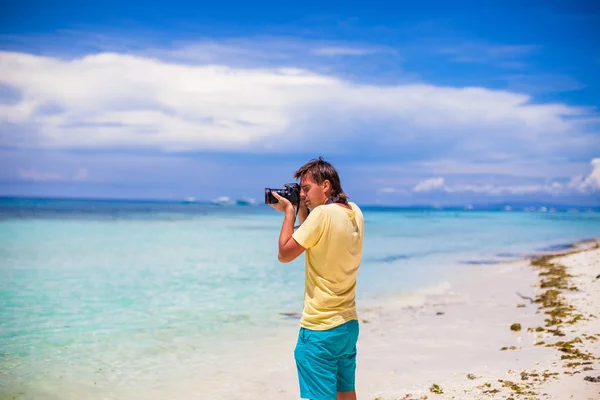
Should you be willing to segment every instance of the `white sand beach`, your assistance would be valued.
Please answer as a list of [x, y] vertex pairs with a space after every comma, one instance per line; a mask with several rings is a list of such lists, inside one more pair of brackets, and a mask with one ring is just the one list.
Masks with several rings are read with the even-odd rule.
[[[569, 255], [543, 258], [540, 262], [545, 266], [534, 266], [527, 260], [503, 264], [473, 266], [467, 274], [455, 280], [449, 294], [429, 298], [425, 304], [398, 308], [392, 303], [361, 312], [363, 322], [357, 378], [359, 399], [484, 399], [488, 398], [539, 399], [600, 399], [600, 382], [592, 382], [584, 377], [600, 379], [598, 358], [600, 354], [600, 278], [600, 241], [579, 243]], [[545, 304], [549, 307], [541, 309], [543, 296], [549, 289], [558, 296]], [[561, 266], [573, 277], [562, 277]], [[514, 323], [520, 324], [520, 331], [510, 330]], [[550, 275], [546, 264], [555, 266]]]

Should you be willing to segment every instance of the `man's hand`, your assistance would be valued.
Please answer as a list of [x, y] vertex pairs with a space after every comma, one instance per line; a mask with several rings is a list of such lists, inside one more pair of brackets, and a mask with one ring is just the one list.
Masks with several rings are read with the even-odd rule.
[[294, 208], [290, 201], [285, 198], [281, 196], [277, 193], [273, 191], [272, 194], [278, 201], [278, 203], [272, 204], [269, 205], [276, 210], [281, 212], [285, 212], [288, 208], [292, 210], [293, 212]]

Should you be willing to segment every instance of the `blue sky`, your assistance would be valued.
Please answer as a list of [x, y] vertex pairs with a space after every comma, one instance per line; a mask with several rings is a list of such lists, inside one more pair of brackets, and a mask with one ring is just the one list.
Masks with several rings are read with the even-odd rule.
[[304, 2], [291, 6], [278, 3], [214, 2], [49, 2], [3, 2], [0, 23], [0, 195], [77, 197], [178, 199], [189, 196], [208, 200], [220, 195], [261, 198], [263, 187], [281, 187], [306, 160], [322, 155], [339, 169], [344, 187], [353, 200], [365, 204], [436, 204], [540, 202], [596, 205], [600, 203], [600, 7], [597, 2], [507, 1], [501, 3], [428, 1], [374, 2], [361, 4]]

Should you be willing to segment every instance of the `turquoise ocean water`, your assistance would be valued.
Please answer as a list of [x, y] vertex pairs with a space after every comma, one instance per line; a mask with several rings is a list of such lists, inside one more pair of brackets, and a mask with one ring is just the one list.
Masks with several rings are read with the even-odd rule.
[[[236, 347], [228, 344], [264, 337], [283, 328], [297, 327], [298, 321], [283, 314], [301, 312], [303, 293], [303, 257], [287, 265], [277, 262], [277, 240], [283, 216], [266, 206], [222, 206], [151, 202], [2, 199], [0, 203], [0, 398], [61, 398], [54, 388], [77, 388], [78, 393], [88, 393], [90, 398], [124, 398], [114, 393], [196, 375], [195, 367]], [[366, 228], [363, 263], [359, 273], [357, 301], [364, 304], [438, 285], [451, 273], [469, 264], [513, 259], [573, 242], [600, 236], [600, 212], [523, 212], [363, 208]]]

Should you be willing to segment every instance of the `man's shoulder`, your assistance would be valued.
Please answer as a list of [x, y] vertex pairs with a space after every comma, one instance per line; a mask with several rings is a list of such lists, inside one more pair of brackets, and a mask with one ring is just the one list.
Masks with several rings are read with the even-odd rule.
[[317, 212], [319, 213], [315, 214], [323, 216], [333, 213], [337, 213], [341, 211], [352, 211], [361, 215], [362, 215], [362, 211], [359, 206], [354, 203], [349, 201], [347, 206], [345, 205], [335, 203], [325, 204], [317, 207], [311, 211], [311, 214]]
[[320, 205], [311, 210], [310, 209], [309, 216], [311, 216], [312, 214], [313, 218], [321, 216], [326, 212], [326, 209], [327, 205]]
[[362, 215], [362, 211], [361, 209], [356, 203], [352, 202], [348, 202], [352, 209], [356, 212], [360, 212]]

